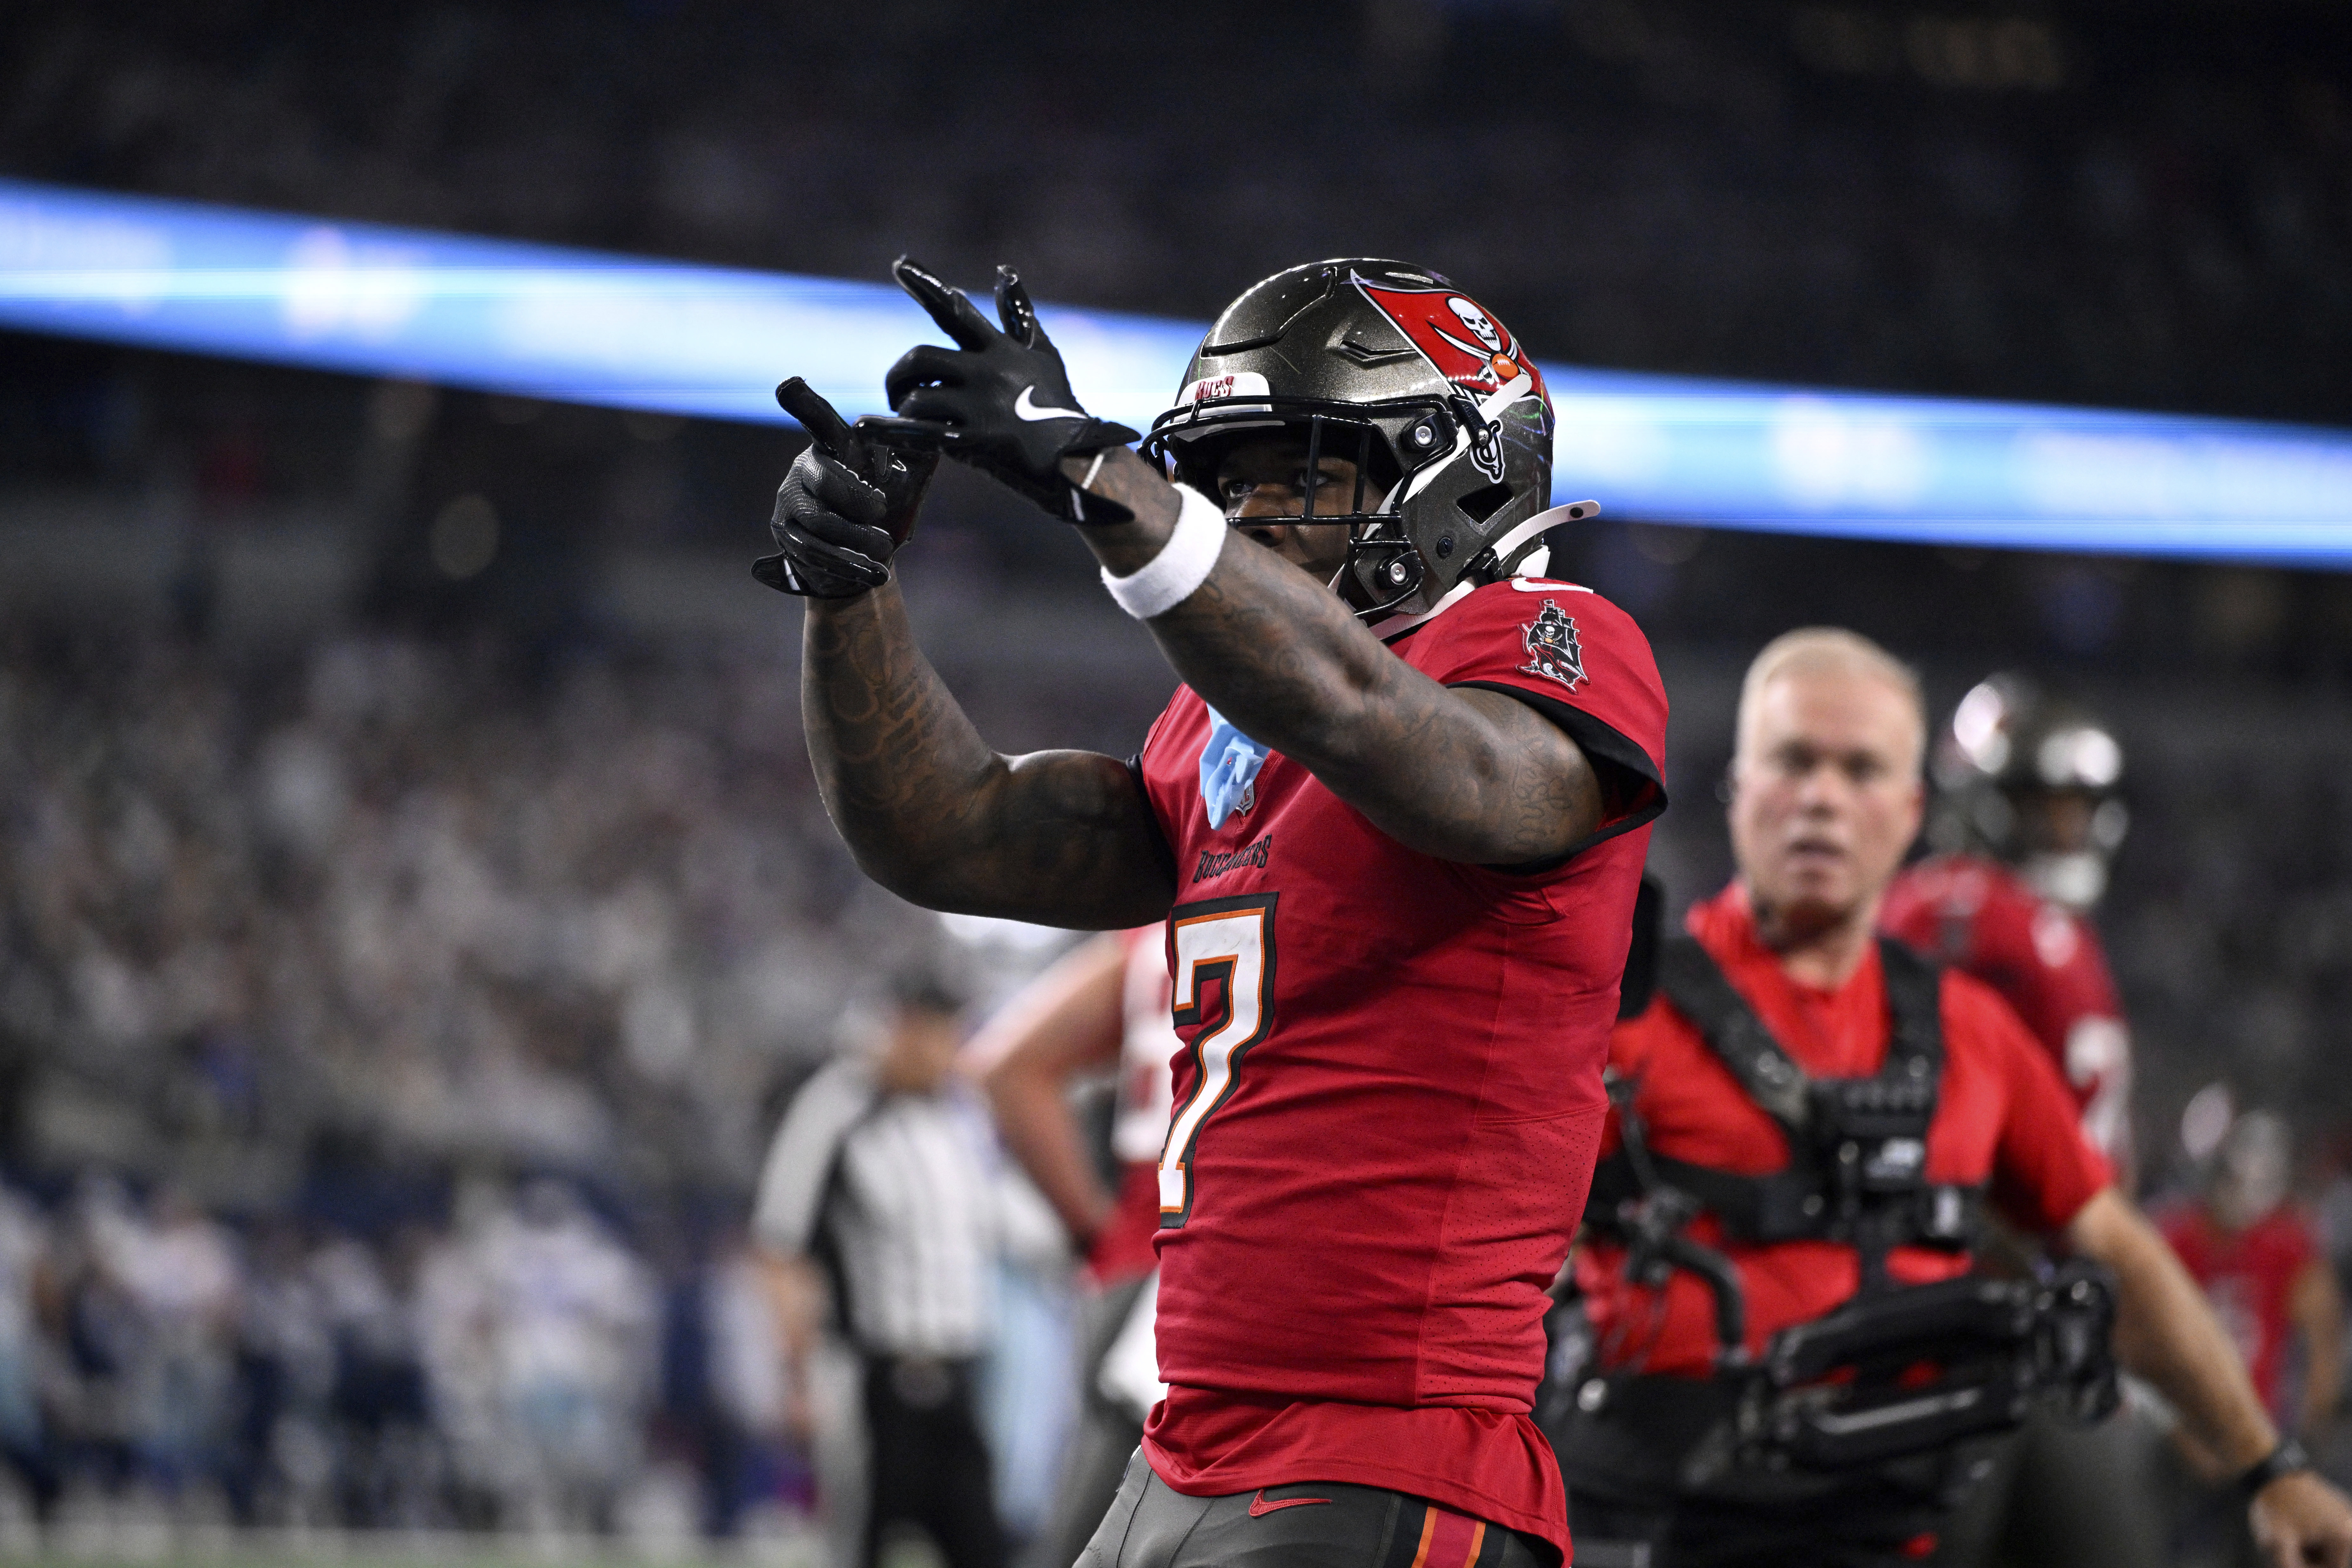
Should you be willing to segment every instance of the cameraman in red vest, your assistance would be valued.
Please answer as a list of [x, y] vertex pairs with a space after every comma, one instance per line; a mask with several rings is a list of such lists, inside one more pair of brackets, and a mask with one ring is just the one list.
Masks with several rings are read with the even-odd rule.
[[[1612, 1037], [1612, 1113], [1578, 1268], [1594, 1343], [1558, 1442], [1580, 1554], [1661, 1568], [1905, 1563], [1932, 1554], [1993, 1406], [2021, 1416], [2026, 1382], [2106, 1335], [2098, 1314], [2064, 1316], [2069, 1302], [2112, 1311], [2116, 1355], [2178, 1407], [2185, 1426], [2238, 1476], [2256, 1535], [2273, 1564], [2352, 1564], [2352, 1508], [2275, 1429], [2198, 1288], [2112, 1179], [2055, 1068], [1994, 992], [1874, 935], [1881, 900], [1922, 822], [1925, 717], [1916, 677], [1873, 642], [1844, 630], [1789, 633], [1760, 653], [1743, 683], [1728, 805], [1738, 879], [1659, 947], [1657, 998]], [[1969, 1256], [1985, 1205], [2082, 1264], [2056, 1303], [2029, 1282], [1978, 1284]], [[1830, 1342], [1854, 1347], [1860, 1378], [1771, 1383]], [[2016, 1385], [1946, 1376], [1970, 1357], [2016, 1373]], [[1948, 1432], [1877, 1462], [1860, 1461], [1882, 1436]], [[1916, 1350], [1901, 1337], [1923, 1321], [1951, 1324], [1948, 1339]], [[2011, 1307], [2062, 1327], [2001, 1338]]]

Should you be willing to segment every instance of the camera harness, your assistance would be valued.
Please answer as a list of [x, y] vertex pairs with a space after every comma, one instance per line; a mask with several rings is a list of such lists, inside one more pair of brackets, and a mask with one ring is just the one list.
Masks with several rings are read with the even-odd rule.
[[[2053, 1402], [2079, 1421], [2099, 1419], [2116, 1405], [2113, 1280], [2095, 1265], [2069, 1264], [2042, 1279], [2007, 1280], [1972, 1275], [1926, 1286], [1899, 1286], [1888, 1278], [1887, 1255], [1900, 1246], [1972, 1253], [1984, 1231], [1983, 1188], [1927, 1181], [1926, 1152], [1944, 1063], [1939, 971], [1896, 942], [1880, 940], [1891, 1033], [1881, 1069], [1869, 1079], [1814, 1079], [1787, 1052], [1696, 939], [1676, 935], [1657, 944], [1656, 984], [1787, 1137], [1789, 1165], [1764, 1176], [1729, 1173], [1651, 1152], [1627, 1083], [1612, 1084], [1622, 1147], [1597, 1167], [1585, 1220], [1625, 1243], [1629, 1276], [1655, 1288], [1676, 1268], [1697, 1274], [1713, 1295], [1719, 1347], [1716, 1382], [1727, 1398], [1728, 1415], [1684, 1459], [1688, 1483], [1733, 1465], [1833, 1471], [1874, 1465], [2017, 1425], [2036, 1401]], [[1683, 1234], [1700, 1212], [1716, 1215], [1727, 1237], [1749, 1245], [1822, 1238], [1855, 1247], [1862, 1272], [1856, 1297], [1829, 1314], [1777, 1332], [1759, 1359], [1748, 1357], [1739, 1277], [1727, 1258]], [[1577, 1404], [1589, 1415], [1612, 1404], [1622, 1375], [1586, 1383]]]
[[1881, 1070], [1868, 1079], [1814, 1079], [1782, 1047], [1696, 940], [1677, 935], [1659, 943], [1656, 983], [1758, 1105], [1772, 1117], [1786, 1137], [1790, 1159], [1784, 1170], [1761, 1176], [1732, 1173], [1649, 1152], [1629, 1106], [1620, 1105], [1625, 1146], [1596, 1169], [1587, 1218], [1614, 1230], [1621, 1205], [1671, 1187], [1717, 1216], [1727, 1235], [1743, 1243], [1763, 1245], [1800, 1239], [1826, 1239], [1854, 1246], [1861, 1257], [1863, 1295], [1889, 1289], [1885, 1259], [1895, 1246], [1921, 1246], [1958, 1252], [1972, 1251], [1983, 1228], [1982, 1189], [1926, 1181], [1927, 1137], [1937, 1103], [1944, 1057], [1937, 970], [1895, 942], [1879, 942], [1892, 1027]]

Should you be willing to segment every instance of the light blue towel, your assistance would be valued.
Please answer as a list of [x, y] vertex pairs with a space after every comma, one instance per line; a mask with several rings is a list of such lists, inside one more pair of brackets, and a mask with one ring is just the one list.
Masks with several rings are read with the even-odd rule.
[[1200, 758], [1200, 785], [1210, 826], [1217, 829], [1242, 804], [1271, 750], [1251, 740], [1212, 707], [1207, 710], [1212, 727]]

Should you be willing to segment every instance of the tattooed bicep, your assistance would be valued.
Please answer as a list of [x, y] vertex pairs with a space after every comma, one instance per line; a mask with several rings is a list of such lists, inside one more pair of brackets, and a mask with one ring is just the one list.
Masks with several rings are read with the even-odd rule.
[[1084, 929], [1110, 929], [1143, 923], [1162, 916], [1173, 900], [1173, 865], [1162, 831], [1133, 769], [1118, 759], [1087, 752], [1059, 750], [1009, 758], [982, 808], [991, 826], [983, 842], [966, 857], [961, 874], [976, 897], [1022, 905], [1028, 912], [1007, 909], [985, 910]]
[[1564, 729], [1529, 704], [1497, 689], [1455, 689], [1448, 697], [1470, 706], [1484, 722], [1483, 744], [1492, 751], [1491, 787], [1474, 797], [1484, 821], [1464, 825], [1465, 835], [1483, 837], [1496, 861], [1529, 860], [1555, 855], [1592, 837], [1606, 811], [1603, 786], [1589, 759]]

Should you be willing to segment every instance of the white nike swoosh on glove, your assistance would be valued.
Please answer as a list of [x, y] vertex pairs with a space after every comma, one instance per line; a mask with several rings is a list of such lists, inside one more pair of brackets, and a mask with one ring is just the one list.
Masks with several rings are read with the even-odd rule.
[[1013, 411], [1019, 418], [1032, 423], [1065, 418], [1085, 419], [1088, 416], [1080, 410], [1037, 406], [1033, 401], [1034, 386], [1024, 388], [1016, 399]]

